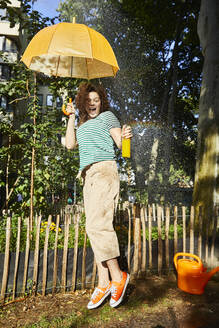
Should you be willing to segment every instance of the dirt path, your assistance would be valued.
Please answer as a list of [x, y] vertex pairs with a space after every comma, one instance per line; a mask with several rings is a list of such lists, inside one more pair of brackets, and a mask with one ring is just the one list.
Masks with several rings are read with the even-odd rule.
[[204, 295], [192, 295], [185, 293], [177, 288], [175, 276], [158, 278], [157, 276], [153, 276], [143, 279], [139, 279], [131, 282], [129, 285], [126, 298], [120, 307], [116, 309], [111, 309], [107, 301], [98, 309], [89, 311], [86, 308], [90, 295], [90, 291], [81, 291], [73, 293], [57, 294], [54, 298], [50, 295], [43, 297], [39, 296], [35, 297], [30, 297], [23, 301], [10, 304], [0, 308], [0, 328], [31, 327], [40, 327], [66, 327], [70, 328], [77, 327], [104, 327], [109, 328], [122, 327], [174, 328], [219, 328], [219, 280], [217, 275], [206, 286]]

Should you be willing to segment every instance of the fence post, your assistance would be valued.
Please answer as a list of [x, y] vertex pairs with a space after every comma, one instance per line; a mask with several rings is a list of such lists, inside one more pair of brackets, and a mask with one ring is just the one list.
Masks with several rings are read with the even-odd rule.
[[87, 240], [87, 235], [85, 230], [84, 235], [84, 241], [83, 248], [82, 263], [82, 289], [83, 291], [86, 287], [86, 254], [87, 246], [86, 248]]
[[146, 209], [144, 205], [141, 208], [141, 218], [142, 230], [143, 246], [142, 253], [142, 257], [141, 270], [142, 272], [146, 272], [146, 229], [145, 218], [147, 214], [145, 216]]
[[60, 219], [60, 215], [57, 215], [56, 222], [56, 232], [54, 246], [54, 257], [53, 274], [53, 284], [52, 295], [54, 296], [56, 290], [57, 280], [57, 276], [58, 260], [57, 251], [58, 241], [59, 225]]
[[162, 207], [160, 206], [158, 206], [157, 213], [157, 221], [158, 237], [158, 274], [161, 275], [162, 263], [162, 234], [161, 227], [162, 211]]
[[33, 294], [36, 295], [37, 289], [37, 283], [38, 271], [39, 253], [39, 245], [40, 233], [41, 217], [39, 216], [36, 221], [36, 237], [35, 242], [34, 259], [34, 263], [33, 280]]
[[199, 225], [198, 240], [198, 255], [201, 259], [202, 255], [202, 222], [203, 224], [202, 217], [202, 208], [200, 205], [199, 210]]
[[17, 275], [19, 259], [20, 249], [20, 243], [21, 227], [21, 217], [18, 217], [18, 231], [17, 236], [16, 253], [16, 257], [14, 271], [13, 289], [13, 293], [12, 298], [13, 302], [15, 299], [16, 287]]
[[127, 259], [128, 265], [128, 270], [130, 273], [131, 257], [131, 228], [132, 224], [131, 219], [131, 211], [130, 207], [127, 207], [128, 215], [128, 251], [127, 249], [128, 253], [128, 261]]
[[11, 226], [11, 217], [9, 216], [7, 217], [6, 234], [6, 242], [5, 249], [4, 264], [3, 275], [2, 279], [1, 298], [1, 302], [4, 303], [5, 298], [5, 294], [7, 286], [8, 276], [9, 265], [10, 255], [10, 244]]
[[76, 282], [77, 264], [78, 250], [78, 246], [79, 228], [79, 222], [80, 214], [81, 213], [77, 212], [75, 218], [76, 219], [75, 226], [75, 233], [74, 250], [73, 268], [72, 275], [72, 290], [73, 292], [76, 288]]
[[134, 217], [134, 274], [137, 274], [139, 270], [141, 261], [141, 231], [140, 212], [140, 205], [138, 204], [134, 204], [134, 213], [133, 211]]
[[96, 275], [97, 269], [97, 265], [95, 260], [95, 256], [94, 258], [93, 265], [92, 277], [91, 286], [92, 290], [95, 286]]
[[30, 221], [28, 217], [27, 219], [27, 228], [26, 245], [25, 254], [24, 271], [23, 282], [22, 293], [23, 297], [25, 295], [26, 285], [27, 278], [28, 266], [29, 258], [30, 242]]
[[46, 288], [47, 272], [47, 268], [48, 250], [48, 244], [50, 228], [52, 218], [50, 214], [48, 220], [46, 231], [44, 245], [43, 263], [43, 273], [42, 290], [42, 296], [45, 296], [46, 292]]
[[139, 259], [140, 241], [142, 240], [139, 238], [140, 228], [140, 218], [135, 218], [135, 227], [134, 244], [134, 260], [133, 271], [134, 275], [138, 274], [139, 268], [139, 263], [140, 265]]
[[211, 258], [210, 263], [212, 267], [214, 264], [214, 257], [215, 243], [217, 227], [218, 213], [218, 206], [216, 206], [214, 207], [213, 216], [213, 229], [212, 234], [211, 251]]
[[152, 208], [150, 205], [148, 208], [149, 212], [147, 213], [149, 213], [148, 218], [148, 237], [149, 253], [149, 269], [152, 269]]
[[182, 213], [183, 229], [183, 252], [186, 252], [186, 207], [184, 206], [182, 206]]
[[178, 249], [178, 239], [177, 226], [178, 210], [177, 206], [174, 206], [174, 254], [177, 253]]
[[168, 207], [170, 206], [166, 207], [166, 213], [165, 230], [165, 244], [166, 260], [166, 266], [169, 271], [169, 233], [170, 217], [170, 207]]
[[64, 245], [63, 253], [62, 266], [61, 284], [61, 288], [64, 293], [66, 289], [66, 279], [67, 261], [68, 247], [69, 229], [69, 224], [70, 214], [68, 213], [69, 214], [65, 214], [65, 219], [64, 224], [65, 228]]
[[192, 253], [193, 255], [194, 251], [194, 206], [191, 206], [190, 219], [190, 253]]
[[209, 219], [207, 219], [206, 229], [206, 233], [205, 246], [205, 262], [208, 263], [208, 245], [209, 231]]

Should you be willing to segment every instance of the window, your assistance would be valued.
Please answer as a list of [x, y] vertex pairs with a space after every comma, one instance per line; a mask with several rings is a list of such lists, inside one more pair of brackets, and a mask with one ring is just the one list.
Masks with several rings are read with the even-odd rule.
[[49, 94], [47, 96], [46, 105], [49, 106], [53, 106], [53, 96]]
[[8, 20], [6, 17], [7, 12], [6, 9], [2, 9], [1, 7], [0, 12], [0, 22], [3, 22]]
[[0, 51], [3, 51], [4, 46], [4, 42], [5, 38], [4, 36], [0, 36]]
[[11, 76], [10, 71], [10, 67], [8, 65], [4, 64], [0, 64], [0, 79], [2, 79], [6, 80], [10, 79], [10, 74]]
[[13, 112], [13, 105], [11, 104], [9, 104], [8, 99], [6, 96], [1, 96], [0, 99], [0, 107], [4, 110], [8, 112]]
[[18, 50], [17, 46], [15, 42], [9, 38], [4, 36], [1, 36], [0, 39], [0, 51], [11, 52], [18, 52]]

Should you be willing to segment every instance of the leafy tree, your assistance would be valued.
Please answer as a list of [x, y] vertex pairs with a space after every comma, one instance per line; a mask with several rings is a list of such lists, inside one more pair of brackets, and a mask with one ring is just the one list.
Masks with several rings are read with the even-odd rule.
[[[28, 69], [19, 61], [11, 66], [12, 72], [10, 80], [6, 83], [0, 83], [0, 94], [8, 96], [10, 103], [14, 105], [14, 121], [9, 120], [6, 112], [1, 108], [1, 131], [6, 136], [4, 144], [0, 149], [1, 163], [1, 188], [5, 193], [3, 208], [9, 208], [20, 215], [28, 215], [30, 208], [35, 208], [36, 211], [46, 216], [54, 211], [55, 200], [60, 199], [59, 205], [63, 205], [66, 200], [67, 184], [75, 178], [78, 165], [78, 151], [72, 152], [67, 151], [61, 143], [61, 137], [65, 131], [65, 120], [62, 119], [61, 111], [54, 106], [51, 108], [47, 108], [45, 113], [42, 113], [42, 108], [38, 105], [37, 96], [37, 89], [38, 85], [43, 84], [50, 85], [51, 90], [55, 100], [57, 96], [62, 96], [66, 88], [74, 90], [78, 82], [77, 80], [48, 78], [42, 74], [38, 74], [34, 79], [35, 74]], [[46, 26], [46, 22], [52, 22], [52, 20], [41, 18], [40, 13], [31, 11], [30, 1], [23, 1], [23, 5], [18, 13], [18, 17], [22, 20], [21, 27], [28, 29], [28, 40], [40, 29]], [[13, 16], [12, 14], [11, 19], [13, 25]]]
[[[133, 148], [132, 165], [136, 174], [137, 189], [144, 191], [146, 188], [154, 201], [153, 188], [156, 194], [159, 188], [164, 197], [169, 193], [168, 187], [170, 183], [171, 165], [178, 171], [184, 170], [184, 175], [189, 175], [192, 180], [194, 173], [195, 147], [197, 131], [197, 120], [195, 115], [198, 109], [198, 101], [200, 88], [202, 59], [196, 28], [200, 2], [184, 1], [161, 1], [141, 0], [137, 2], [132, 0], [116, 1], [76, 1], [66, 0], [60, 4], [59, 9], [62, 19], [70, 21], [72, 17], [76, 15], [78, 23], [85, 23], [102, 33], [110, 43], [116, 55], [120, 68], [115, 79], [103, 79], [102, 83], [106, 86], [111, 97], [111, 103], [123, 123], [131, 123], [136, 127], [135, 131], [139, 130], [136, 126], [140, 123], [141, 136], [136, 132], [133, 141]], [[145, 187], [145, 180], [149, 179], [150, 183]], [[142, 142], [142, 149], [138, 147]]]

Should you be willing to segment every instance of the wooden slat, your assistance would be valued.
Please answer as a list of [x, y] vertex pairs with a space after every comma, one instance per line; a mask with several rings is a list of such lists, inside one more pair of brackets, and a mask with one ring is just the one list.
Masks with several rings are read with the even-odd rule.
[[156, 207], [154, 203], [152, 204], [153, 218], [154, 223], [156, 220]]
[[84, 242], [83, 247], [82, 264], [82, 289], [83, 291], [86, 287], [86, 258], [87, 244], [86, 246], [87, 242], [87, 235], [85, 230], [84, 235]]
[[202, 255], [202, 232], [203, 234], [202, 227], [203, 220], [202, 217], [202, 208], [200, 205], [199, 210], [199, 225], [198, 240], [198, 255], [201, 259]]
[[77, 213], [76, 217], [75, 230], [74, 250], [73, 266], [72, 277], [72, 290], [73, 292], [76, 288], [76, 280], [77, 270], [78, 252], [78, 246], [79, 228], [79, 223], [80, 213]]
[[137, 274], [138, 274], [139, 268], [139, 256], [140, 240], [139, 236], [140, 224], [140, 219], [136, 217], [135, 220], [135, 228], [134, 245], [134, 258], [133, 271], [134, 275]]
[[217, 228], [218, 214], [218, 207], [216, 206], [214, 207], [213, 216], [213, 226], [212, 235], [211, 248], [210, 257], [211, 259], [210, 262], [212, 268], [214, 265], [214, 260], [215, 244]]
[[182, 206], [182, 215], [183, 231], [183, 252], [186, 252], [186, 207], [184, 206]]
[[30, 226], [29, 217], [27, 220], [27, 227], [26, 244], [25, 254], [24, 269], [23, 281], [22, 292], [23, 297], [25, 294], [27, 278], [28, 268], [29, 257], [30, 245]]
[[4, 263], [2, 280], [1, 297], [0, 301], [3, 303], [5, 299], [5, 295], [7, 286], [8, 276], [9, 265], [10, 255], [10, 245], [11, 227], [11, 217], [8, 216], [7, 218], [6, 231], [6, 243], [5, 248]]
[[145, 221], [146, 211], [145, 206], [142, 206], [141, 209], [141, 217], [142, 233], [143, 244], [142, 251], [142, 256], [141, 267], [141, 271], [144, 272], [146, 271], [146, 225]]
[[97, 267], [96, 262], [94, 257], [93, 265], [92, 278], [91, 285], [92, 290], [95, 286], [96, 277]]
[[13, 301], [15, 300], [16, 288], [17, 275], [18, 269], [19, 260], [20, 248], [20, 244], [21, 228], [21, 217], [18, 217], [17, 230], [17, 235], [16, 252], [15, 264], [14, 271], [13, 288], [12, 302]]
[[142, 251], [141, 234], [141, 221], [140, 217], [141, 219], [140, 204], [138, 203], [136, 203], [134, 207], [134, 217], [137, 218], [138, 218], [138, 226], [139, 224], [138, 229], [138, 272], [140, 268], [141, 267], [142, 257]]
[[56, 230], [54, 246], [54, 257], [53, 274], [53, 284], [52, 293], [53, 297], [56, 291], [57, 281], [57, 276], [58, 260], [57, 251], [58, 241], [59, 225], [60, 219], [60, 215], [57, 215], [56, 220]]
[[165, 210], [166, 214], [165, 227], [165, 252], [166, 266], [169, 270], [169, 234], [170, 218], [170, 207], [166, 207], [166, 212]]
[[194, 251], [194, 206], [191, 206], [190, 219], [190, 253], [192, 253], [193, 255]]
[[128, 253], [127, 258], [128, 256], [127, 260], [128, 264], [128, 271], [130, 272], [131, 256], [131, 232], [132, 234], [131, 229], [132, 224], [131, 219], [131, 211], [129, 207], [127, 208], [128, 214], [128, 247], [127, 251]]
[[174, 254], [178, 252], [178, 240], [177, 225], [178, 221], [177, 223], [178, 217], [178, 210], [177, 206], [174, 206]]
[[208, 246], [209, 232], [209, 219], [207, 219], [207, 220], [206, 224], [207, 222], [205, 229], [206, 227], [206, 231], [205, 246], [205, 262], [208, 263], [208, 252], [209, 254], [208, 250]]
[[64, 244], [63, 252], [62, 267], [61, 284], [62, 287], [61, 288], [64, 293], [66, 289], [66, 280], [67, 262], [68, 248], [69, 230], [69, 214], [66, 214], [65, 217], [64, 228], [65, 226]]
[[46, 292], [47, 273], [47, 269], [48, 255], [48, 244], [50, 228], [51, 223], [52, 219], [51, 215], [49, 215], [48, 221], [46, 229], [44, 245], [43, 262], [43, 269], [42, 286], [42, 296], [45, 296]]
[[162, 208], [159, 206], [158, 205], [157, 212], [157, 221], [158, 237], [158, 274], [161, 275], [162, 265], [162, 233], [161, 228], [162, 212]]
[[39, 216], [36, 220], [36, 236], [35, 243], [34, 258], [34, 262], [33, 279], [33, 294], [36, 295], [37, 291], [37, 285], [38, 273], [39, 255], [39, 245], [40, 233], [41, 217]]
[[148, 208], [148, 241], [149, 257], [149, 269], [152, 269], [152, 208], [150, 205]]

